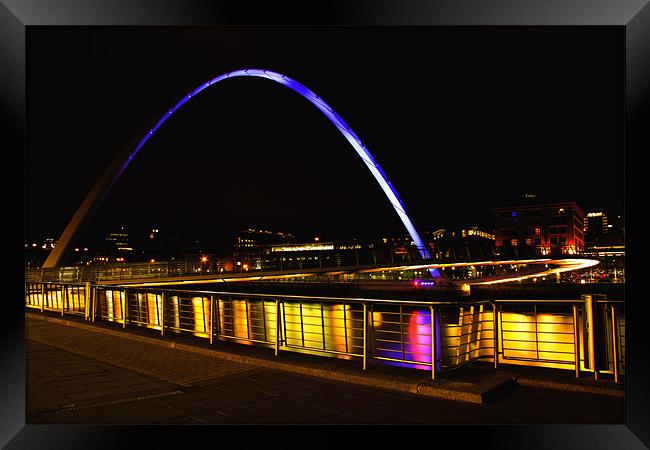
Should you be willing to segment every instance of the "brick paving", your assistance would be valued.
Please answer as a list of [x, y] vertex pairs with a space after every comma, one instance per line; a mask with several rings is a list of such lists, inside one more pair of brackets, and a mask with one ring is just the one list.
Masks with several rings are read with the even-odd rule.
[[[623, 398], [520, 386], [497, 401], [480, 405], [433, 398], [357, 385], [225, 360], [205, 355], [191, 353], [39, 320], [27, 319], [27, 423], [140, 424], [367, 424], [520, 423], [623, 423]], [[146, 394], [180, 391], [182, 393], [149, 399]], [[56, 410], [72, 404], [77, 406], [94, 405], [83, 409]]]

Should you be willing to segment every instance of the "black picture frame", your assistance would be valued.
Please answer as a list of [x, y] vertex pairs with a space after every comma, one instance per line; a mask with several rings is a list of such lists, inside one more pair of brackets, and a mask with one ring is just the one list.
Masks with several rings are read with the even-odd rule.
[[[425, 443], [433, 435], [437, 441], [443, 433], [455, 436], [458, 442], [501, 448], [638, 448], [650, 445], [648, 361], [647, 338], [644, 333], [648, 316], [647, 302], [639, 301], [640, 283], [634, 278], [641, 275], [642, 235], [637, 221], [642, 219], [643, 198], [634, 202], [635, 190], [643, 191], [640, 153], [650, 147], [650, 6], [643, 0], [628, 0], [615, 2], [582, 0], [537, 2], [533, 0], [480, 2], [434, 1], [394, 1], [323, 2], [316, 8], [305, 3], [212, 3], [201, 0], [181, 1], [170, 0], [133, 2], [86, 0], [72, 0], [64, 2], [2, 0], [0, 7], [0, 72], [2, 100], [2, 144], [9, 169], [9, 156], [26, 152], [26, 50], [26, 27], [45, 25], [233, 26], [242, 25], [394, 25], [495, 26], [506, 25], [529, 26], [582, 25], [625, 27], [626, 82], [624, 87], [626, 99], [625, 122], [626, 192], [625, 199], [627, 248], [626, 287], [627, 353], [625, 389], [625, 425], [549, 425], [481, 426], [441, 427], [435, 430], [421, 429], [418, 434]], [[215, 442], [212, 427], [173, 427], [25, 425], [25, 372], [24, 307], [19, 298], [24, 295], [20, 265], [12, 262], [5, 274], [17, 288], [3, 298], [2, 355], [2, 422], [0, 443], [8, 448], [93, 448], [124, 447], [145, 441], [150, 448], [180, 438], [198, 442]], [[5, 200], [14, 200], [16, 205], [5, 202], [6, 211], [19, 211], [21, 199], [15, 193], [16, 178], [5, 176]], [[18, 259], [23, 253], [23, 239], [13, 238], [9, 241]], [[327, 434], [323, 442], [337, 440], [335, 432]], [[269, 431], [260, 430], [255, 436], [263, 440]]]

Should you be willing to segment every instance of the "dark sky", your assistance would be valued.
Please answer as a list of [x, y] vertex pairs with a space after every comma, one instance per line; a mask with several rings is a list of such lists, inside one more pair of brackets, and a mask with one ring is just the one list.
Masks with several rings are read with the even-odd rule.
[[[623, 28], [615, 27], [333, 28], [94, 28], [30, 27], [28, 35], [28, 137], [26, 180], [26, 238], [57, 237], [105, 167], [127, 143], [196, 86], [224, 72], [244, 68], [266, 68], [289, 76], [308, 86], [336, 110], [369, 148], [396, 188], [420, 230], [456, 225], [491, 225], [491, 208], [515, 203], [527, 192], [535, 192], [550, 200], [576, 201], [584, 208], [623, 205]], [[93, 220], [90, 230], [123, 222], [187, 228], [204, 234], [252, 226], [292, 232], [301, 236], [370, 237], [402, 232], [401, 223], [368, 170], [337, 129], [312, 105], [285, 87], [263, 79], [239, 78], [221, 83], [195, 97], [160, 128], [120, 179]]]

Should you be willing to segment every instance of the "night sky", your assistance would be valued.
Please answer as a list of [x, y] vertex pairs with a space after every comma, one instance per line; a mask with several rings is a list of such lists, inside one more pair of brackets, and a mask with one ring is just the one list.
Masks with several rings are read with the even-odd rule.
[[[533, 192], [548, 200], [577, 201], [582, 208], [623, 206], [624, 33], [621, 27], [486, 28], [334, 28], [92, 28], [30, 27], [28, 31], [28, 140], [26, 160], [26, 239], [57, 238], [105, 167], [132, 138], [139, 137], [185, 94], [221, 73], [242, 68], [262, 68], [282, 73], [308, 86], [340, 114], [366, 145], [391, 180], [420, 231], [458, 225], [491, 226], [491, 208], [519, 203], [525, 192]], [[285, 87], [264, 79], [239, 78], [225, 81], [193, 98], [157, 131], [118, 182], [91, 223], [88, 233], [119, 222], [183, 229], [203, 235], [251, 227], [291, 232], [307, 240], [316, 234], [332, 239], [403, 234], [402, 224], [369, 171], [336, 128], [313, 105]]]

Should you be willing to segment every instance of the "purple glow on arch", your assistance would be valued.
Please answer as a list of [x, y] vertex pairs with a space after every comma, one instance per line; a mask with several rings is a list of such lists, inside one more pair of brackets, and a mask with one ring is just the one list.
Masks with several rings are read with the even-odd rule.
[[[173, 113], [194, 96], [198, 94], [205, 89], [227, 78], [242, 77], [256, 77], [265, 78], [284, 85], [300, 94], [320, 110], [341, 132], [364, 162], [377, 181], [406, 228], [421, 255], [425, 259], [430, 259], [430, 255], [424, 243], [407, 214], [404, 206], [396, 191], [379, 165], [360, 139], [341, 117], [315, 93], [299, 82], [281, 74], [266, 70], [256, 69], [242, 69], [220, 75], [202, 84], [185, 96], [168, 112], [156, 124], [141, 140], [121, 168], [118, 177], [124, 171], [130, 162], [153, 134]], [[436, 269], [431, 269], [431, 275], [439, 279], [440, 275]]]

